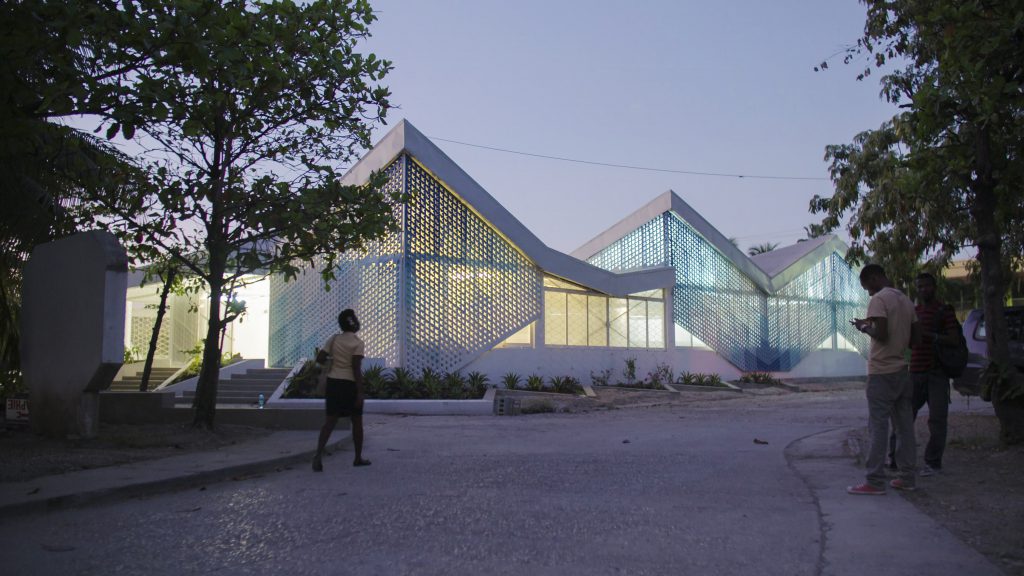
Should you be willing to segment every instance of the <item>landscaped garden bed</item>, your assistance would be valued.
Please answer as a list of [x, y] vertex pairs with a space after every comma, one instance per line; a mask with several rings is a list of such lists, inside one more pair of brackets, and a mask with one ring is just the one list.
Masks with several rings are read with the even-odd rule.
[[[487, 376], [478, 372], [472, 372], [467, 375], [456, 372], [442, 374], [425, 368], [418, 377], [401, 368], [388, 369], [378, 366], [372, 366], [363, 371], [364, 390], [367, 399], [419, 399], [442, 400], [473, 400], [482, 399], [490, 386]], [[293, 376], [281, 397], [283, 399], [297, 399], [320, 398], [316, 393], [316, 384], [317, 372], [313, 361], [307, 361]]]
[[685, 372], [676, 376], [670, 366], [663, 363], [658, 365], [643, 378], [637, 378], [635, 358], [627, 358], [625, 362], [625, 366], [621, 374], [621, 380], [614, 380], [612, 370], [608, 369], [598, 372], [591, 372], [592, 385], [597, 386], [609, 386], [633, 389], [676, 391], [681, 387], [698, 387], [732, 389], [732, 387], [722, 381], [720, 376], [716, 374], [709, 374]]

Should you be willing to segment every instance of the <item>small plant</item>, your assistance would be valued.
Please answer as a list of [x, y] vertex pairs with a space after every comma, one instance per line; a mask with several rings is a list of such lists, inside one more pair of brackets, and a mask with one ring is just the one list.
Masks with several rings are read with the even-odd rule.
[[419, 392], [418, 397], [432, 399], [441, 398], [445, 387], [445, 383], [441, 375], [429, 368], [423, 368], [418, 388]]
[[515, 390], [519, 388], [521, 381], [521, 377], [517, 374], [513, 372], [509, 372], [503, 376], [502, 381], [505, 388], [509, 390]]
[[554, 392], [566, 394], [576, 394], [582, 391], [582, 387], [577, 379], [571, 376], [566, 376], [562, 377], [552, 377], [549, 381]]
[[391, 397], [404, 398], [419, 398], [418, 384], [412, 377], [411, 373], [407, 370], [401, 367], [397, 367], [392, 370], [389, 382], [392, 392]]
[[476, 371], [469, 373], [467, 379], [467, 388], [465, 398], [472, 399], [482, 398], [486, 393], [489, 382], [487, 375], [486, 375]]
[[534, 374], [527, 377], [527, 389], [531, 391], [539, 391], [543, 390], [544, 384], [544, 380], [541, 376]]
[[625, 368], [623, 372], [623, 376], [626, 384], [630, 386], [633, 385], [636, 379], [636, 357], [631, 357], [626, 359], [625, 360]]
[[721, 387], [725, 387], [719, 374], [711, 374], [684, 372], [677, 381], [678, 384], [696, 386]]
[[599, 372], [591, 372], [592, 385], [599, 386], [605, 386], [609, 385], [612, 373], [612, 369], [606, 369]]
[[653, 371], [648, 374], [647, 381], [651, 388], [664, 388], [663, 384], [674, 382], [674, 375], [672, 369], [669, 365], [660, 362]]
[[387, 397], [384, 369], [381, 365], [374, 365], [362, 371], [362, 373], [365, 397], [379, 399]]
[[282, 398], [314, 398], [316, 390], [318, 371], [314, 360], [308, 360], [294, 373], [285, 390], [282, 394]]
[[443, 379], [443, 384], [440, 395], [430, 397], [434, 398], [456, 399], [463, 397], [466, 380], [459, 371], [446, 373]]
[[123, 364], [129, 364], [139, 362], [143, 359], [140, 348], [136, 346], [132, 346], [130, 347], [125, 347], [124, 353]]
[[749, 372], [744, 374], [739, 378], [738, 382], [743, 383], [765, 384], [772, 385], [778, 385], [782, 382], [775, 378], [769, 372]]

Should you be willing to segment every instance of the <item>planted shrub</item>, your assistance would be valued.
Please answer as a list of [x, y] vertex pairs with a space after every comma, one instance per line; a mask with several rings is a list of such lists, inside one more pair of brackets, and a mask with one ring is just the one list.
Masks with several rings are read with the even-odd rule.
[[625, 359], [625, 368], [623, 372], [623, 376], [625, 380], [625, 385], [631, 386], [635, 383], [636, 377], [636, 357], [633, 357]]
[[720, 387], [726, 387], [718, 374], [709, 374], [684, 372], [677, 381], [678, 384], [685, 385], [699, 386]]
[[520, 385], [522, 380], [518, 374], [510, 372], [503, 376], [502, 382], [505, 388], [509, 390], [513, 390], [518, 389]]
[[591, 372], [592, 385], [599, 386], [608, 386], [611, 378], [612, 370], [610, 369], [606, 369], [596, 373], [592, 371]]
[[544, 381], [542, 377], [535, 374], [533, 374], [527, 377], [527, 389], [531, 391], [542, 391], [544, 386]]
[[466, 391], [465, 397], [469, 399], [475, 399], [482, 398], [486, 393], [488, 386], [489, 380], [486, 375], [476, 371], [469, 373], [467, 378]]
[[436, 398], [453, 399], [463, 398], [465, 392], [465, 387], [466, 381], [459, 371], [446, 373], [442, 382], [441, 394]]
[[577, 394], [582, 392], [582, 387], [578, 380], [571, 376], [566, 376], [562, 377], [552, 377], [549, 381], [554, 392], [566, 394]]
[[383, 367], [379, 365], [373, 365], [363, 371], [362, 376], [363, 376], [364, 392], [367, 398], [372, 398], [379, 399], [388, 397], [387, 392], [385, 378], [385, 371]]
[[781, 381], [775, 378], [768, 372], [749, 372], [744, 374], [739, 378], [738, 382], [743, 383], [749, 383], [773, 385], [777, 385], [781, 384]]
[[419, 398], [419, 383], [414, 380], [410, 372], [404, 368], [396, 367], [391, 371], [391, 375], [387, 382], [390, 389], [389, 397], [394, 398]]
[[442, 375], [429, 368], [423, 368], [420, 380], [417, 387], [418, 398], [434, 399], [442, 397], [445, 389], [445, 384]]
[[672, 369], [669, 365], [663, 363], [659, 363], [654, 370], [648, 374], [647, 381], [650, 385], [651, 388], [664, 388], [663, 384], [674, 382], [674, 377]]
[[307, 360], [299, 370], [294, 373], [285, 390], [282, 394], [281, 398], [312, 398], [316, 397], [315, 392], [318, 372], [314, 360]]

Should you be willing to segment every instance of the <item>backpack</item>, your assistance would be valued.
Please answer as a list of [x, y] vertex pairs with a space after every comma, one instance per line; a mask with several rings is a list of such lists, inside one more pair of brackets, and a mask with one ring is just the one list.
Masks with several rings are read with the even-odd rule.
[[[960, 323], [956, 318], [954, 313], [953, 317], [957, 327], [957, 343], [950, 345], [935, 341], [934, 358], [936, 362], [948, 378], [957, 378], [962, 375], [967, 365], [968, 357], [967, 343]], [[952, 314], [952, 306], [946, 306], [936, 316], [936, 324], [941, 320], [941, 314], [948, 310]]]

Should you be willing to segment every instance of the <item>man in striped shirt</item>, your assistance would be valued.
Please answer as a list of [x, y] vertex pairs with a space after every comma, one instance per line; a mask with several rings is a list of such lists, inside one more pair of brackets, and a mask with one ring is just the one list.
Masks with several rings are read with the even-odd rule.
[[929, 438], [924, 454], [924, 467], [919, 471], [919, 476], [930, 476], [941, 470], [947, 434], [947, 421], [950, 396], [949, 378], [935, 358], [937, 344], [953, 345], [957, 343], [960, 328], [953, 308], [936, 299], [936, 279], [931, 274], [923, 273], [916, 278], [916, 288], [918, 300], [915, 310], [922, 335], [920, 342], [911, 347], [910, 370], [914, 388], [913, 409], [915, 420], [918, 412], [926, 403], [928, 407]]

